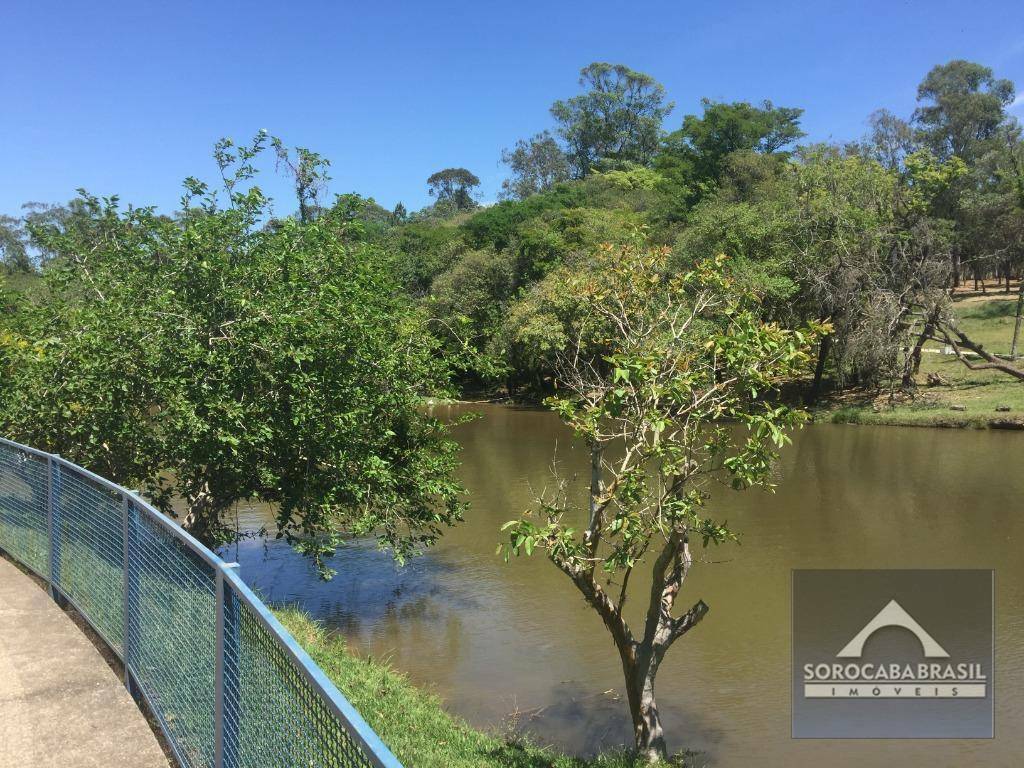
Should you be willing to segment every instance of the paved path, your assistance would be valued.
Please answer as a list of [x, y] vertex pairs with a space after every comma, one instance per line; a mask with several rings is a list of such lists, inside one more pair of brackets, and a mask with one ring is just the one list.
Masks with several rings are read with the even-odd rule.
[[0, 768], [168, 768], [168, 762], [146, 720], [119, 679], [81, 629], [50, 598], [46, 591], [4, 557], [0, 557]]

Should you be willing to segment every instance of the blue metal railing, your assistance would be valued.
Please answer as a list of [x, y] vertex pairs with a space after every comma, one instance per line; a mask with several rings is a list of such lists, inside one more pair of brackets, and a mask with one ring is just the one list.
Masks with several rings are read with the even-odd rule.
[[126, 687], [149, 706], [181, 768], [247, 768], [309, 766], [332, 768], [402, 768], [399, 762], [334, 685], [238, 576], [237, 565], [225, 562], [139, 496], [64, 459], [0, 438], [0, 548], [47, 581], [55, 600], [70, 603], [124, 663]]

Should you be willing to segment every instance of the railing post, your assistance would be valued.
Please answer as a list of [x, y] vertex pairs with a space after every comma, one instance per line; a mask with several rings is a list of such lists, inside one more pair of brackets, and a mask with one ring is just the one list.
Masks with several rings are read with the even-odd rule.
[[60, 518], [59, 513], [60, 479], [60, 464], [55, 455], [47, 455], [47, 527], [49, 543], [49, 586], [51, 597], [61, 606], [64, 602], [59, 593], [60, 573]]
[[46, 463], [47, 482], [46, 497], [47, 531], [48, 561], [48, 579], [51, 596], [53, 596], [54, 566], [53, 507], [53, 457], [47, 454]]
[[130, 645], [133, 633], [132, 610], [137, 601], [136, 577], [130, 566], [132, 549], [131, 544], [131, 533], [133, 529], [130, 518], [131, 512], [131, 503], [127, 493], [122, 493], [122, 540], [123, 596], [123, 638], [122, 645], [124, 676], [124, 683], [129, 692], [133, 693], [130, 666]]
[[216, 569], [216, 660], [215, 683], [215, 768], [236, 768], [238, 764], [238, 736], [239, 716], [237, 702], [230, 696], [240, 690], [238, 682], [240, 641], [239, 630], [239, 606], [234, 591], [226, 582], [224, 574], [227, 569], [237, 570], [240, 566], [236, 563], [225, 563]]

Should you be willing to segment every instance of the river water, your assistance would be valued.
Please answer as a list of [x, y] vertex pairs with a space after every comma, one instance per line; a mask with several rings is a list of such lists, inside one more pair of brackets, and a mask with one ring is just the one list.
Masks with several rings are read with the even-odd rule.
[[[671, 748], [699, 750], [704, 764], [719, 766], [958, 766], [1024, 765], [1024, 433], [835, 425], [812, 425], [798, 433], [779, 461], [777, 493], [720, 491], [714, 511], [742, 535], [742, 544], [710, 549], [694, 567], [679, 604], [702, 598], [712, 607], [707, 619], [670, 649], [658, 677], [657, 694]], [[242, 577], [270, 601], [297, 603], [346, 637], [360, 653], [385, 660], [443, 698], [447, 708], [479, 726], [528, 732], [535, 740], [584, 755], [631, 741], [617, 654], [605, 629], [565, 577], [542, 556], [505, 563], [494, 554], [501, 524], [528, 508], [537, 492], [550, 484], [552, 463], [556, 458], [561, 472], [587, 480], [588, 456], [553, 415], [543, 410], [482, 405], [470, 408], [483, 416], [455, 429], [463, 449], [461, 474], [473, 504], [466, 520], [429, 553], [400, 568], [370, 546], [351, 545], [331, 560], [338, 574], [330, 583], [320, 581], [311, 565], [279, 542], [246, 541], [227, 554], [240, 560]], [[790, 739], [790, 582], [793, 568], [991, 568], [996, 570], [996, 738], [991, 740], [808, 741]], [[243, 527], [258, 528], [269, 520], [267, 511], [256, 508], [240, 511]], [[461, 414], [467, 406], [439, 406], [438, 416]]]

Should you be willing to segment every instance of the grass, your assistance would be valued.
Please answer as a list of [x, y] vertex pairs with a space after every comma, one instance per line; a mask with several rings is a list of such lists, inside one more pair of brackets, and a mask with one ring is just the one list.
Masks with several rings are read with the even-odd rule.
[[[815, 420], [842, 423], [912, 426], [1024, 429], [1024, 383], [1004, 373], [993, 370], [971, 371], [953, 355], [943, 354], [940, 344], [929, 343], [922, 358], [917, 391], [911, 396], [901, 394], [891, 399], [887, 393], [867, 392], [850, 392], [837, 394], [814, 412]], [[1009, 352], [1013, 331], [1016, 306], [1016, 291], [1010, 294], [994, 294], [969, 296], [956, 301], [956, 308], [960, 327], [970, 338], [994, 353], [1004, 354]], [[944, 383], [936, 386], [928, 386], [929, 374], [937, 374]]]
[[[611, 753], [589, 760], [566, 756], [519, 739], [479, 730], [445, 711], [438, 697], [413, 685], [400, 673], [376, 661], [360, 658], [349, 652], [344, 639], [330, 633], [321, 625], [296, 608], [286, 607], [274, 610], [278, 618], [361, 714], [407, 768], [442, 766], [446, 768], [637, 768], [648, 765], [633, 758], [626, 752]], [[680, 755], [670, 765], [692, 766]]]
[[960, 329], [971, 339], [983, 345], [987, 351], [997, 354], [1009, 354], [1012, 339], [1017, 301], [1016, 291], [1009, 294], [989, 295], [985, 297], [974, 296], [957, 301], [957, 315]]

